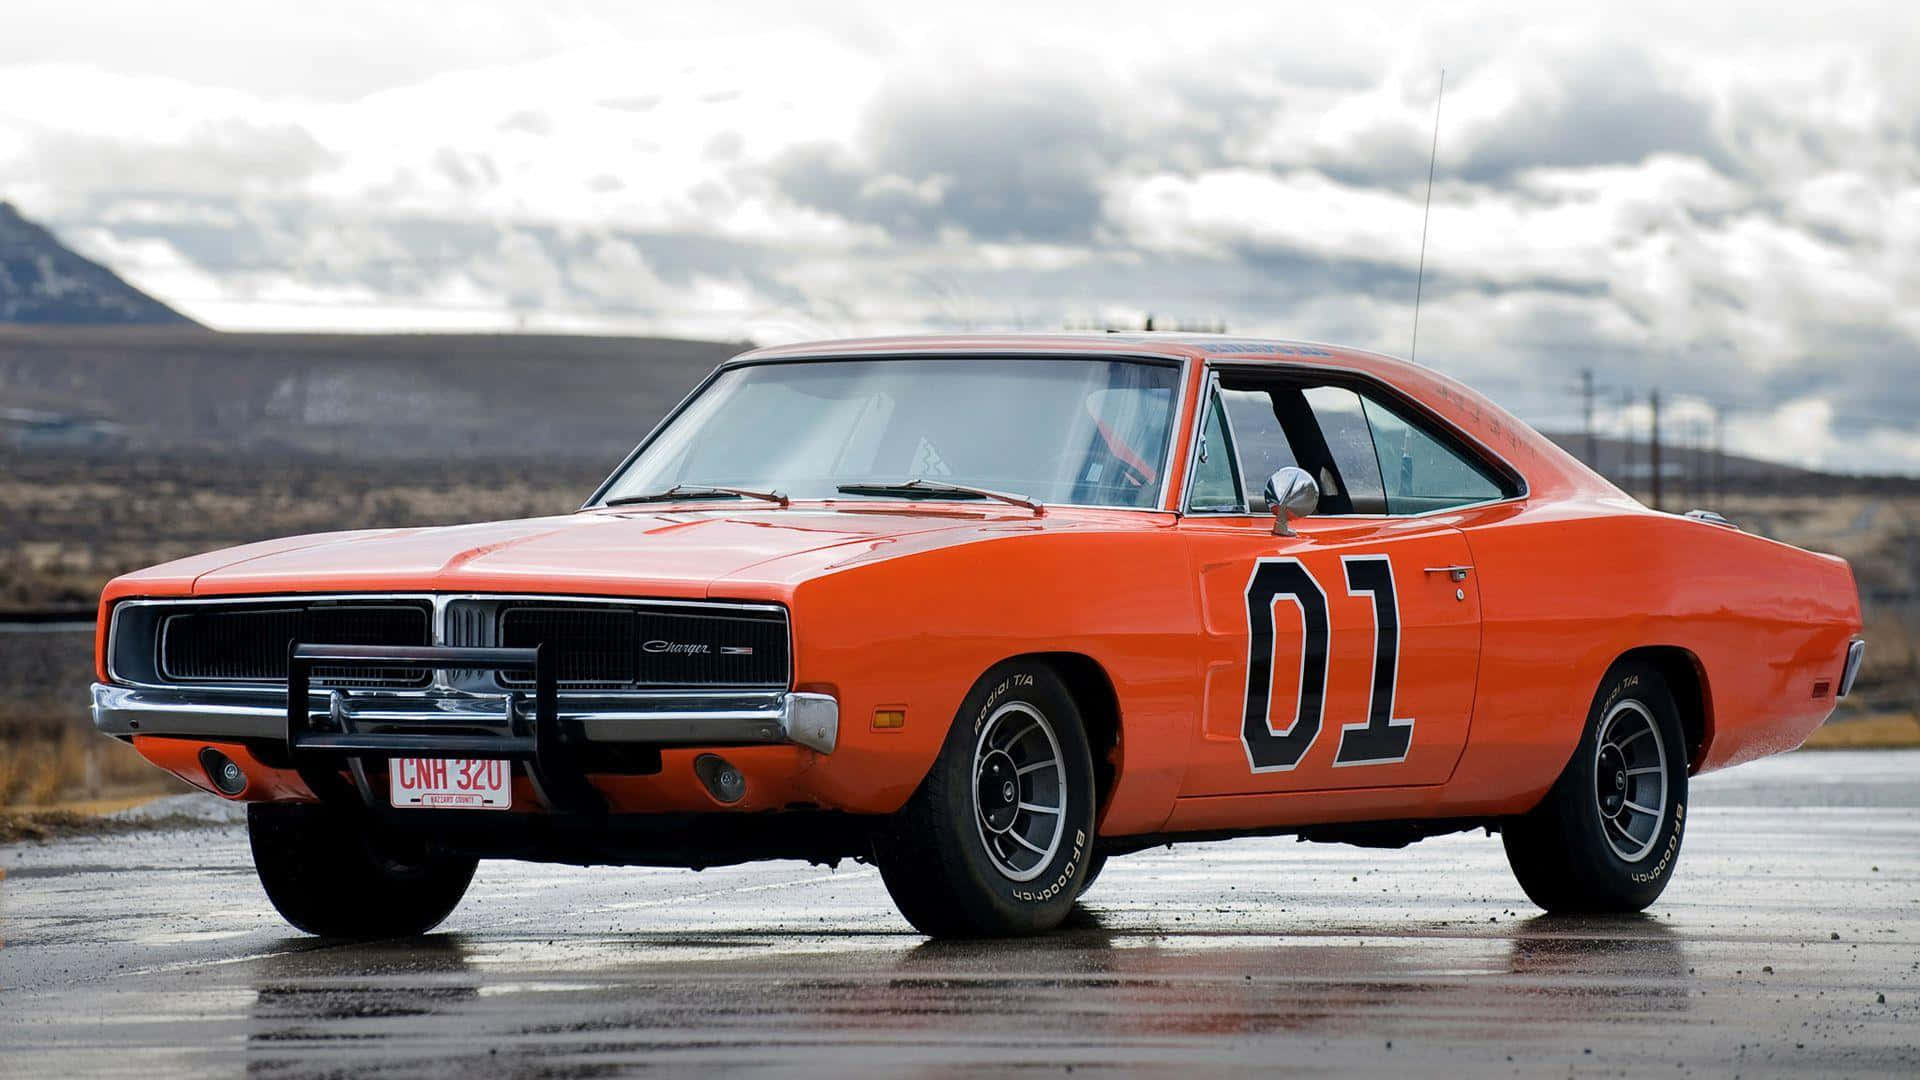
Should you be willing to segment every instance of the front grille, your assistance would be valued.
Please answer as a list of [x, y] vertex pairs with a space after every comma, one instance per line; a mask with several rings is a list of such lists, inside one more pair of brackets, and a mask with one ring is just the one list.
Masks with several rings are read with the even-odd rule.
[[[630, 687], [638, 677], [638, 612], [628, 609], [581, 607], [518, 607], [505, 610], [500, 619], [501, 640], [506, 647], [544, 646], [555, 665], [556, 678], [562, 686], [601, 688]], [[502, 673], [502, 680], [512, 685], [531, 685], [532, 679], [524, 673]]]
[[[544, 647], [562, 687], [574, 691], [778, 690], [789, 687], [792, 669], [786, 611], [772, 606], [505, 596], [457, 596], [437, 602], [426, 596], [343, 596], [170, 603], [133, 601], [115, 608], [108, 666], [116, 679], [137, 683], [225, 685], [285, 685], [289, 644]], [[316, 688], [417, 689], [440, 683], [460, 692], [479, 693], [532, 686], [528, 674], [485, 671], [388, 671], [320, 667], [312, 673]]]
[[[708, 612], [674, 608], [579, 603], [560, 605], [510, 605], [500, 615], [500, 643], [507, 647], [545, 646], [558, 663], [557, 675], [561, 686], [579, 689], [734, 688], [785, 688], [789, 677], [788, 635], [785, 614], [773, 611], [735, 610]], [[500, 683], [518, 688], [532, 684], [522, 673], [501, 673]]]
[[[158, 654], [159, 674], [168, 681], [212, 683], [285, 682], [288, 676], [288, 655], [291, 642], [364, 645], [431, 645], [430, 612], [425, 604], [350, 603], [298, 606], [199, 606], [165, 617], [161, 627]], [[427, 684], [429, 672], [420, 670], [347, 673], [343, 669], [322, 667], [314, 670], [315, 684], [337, 687], [413, 687]]]
[[[495, 610], [493, 605], [467, 601], [460, 601], [446, 605], [443, 612], [443, 624], [438, 633], [438, 644], [456, 647], [495, 647], [498, 641]], [[490, 683], [494, 674], [490, 671], [451, 669], [445, 673], [450, 684], [464, 686]]]

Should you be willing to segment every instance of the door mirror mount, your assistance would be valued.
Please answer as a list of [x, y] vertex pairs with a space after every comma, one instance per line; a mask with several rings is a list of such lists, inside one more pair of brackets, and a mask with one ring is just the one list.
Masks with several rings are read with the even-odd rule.
[[1281, 536], [1295, 536], [1291, 523], [1292, 519], [1310, 516], [1317, 510], [1319, 499], [1319, 487], [1312, 475], [1300, 468], [1289, 466], [1272, 473], [1265, 487], [1264, 496], [1275, 519], [1274, 534]]

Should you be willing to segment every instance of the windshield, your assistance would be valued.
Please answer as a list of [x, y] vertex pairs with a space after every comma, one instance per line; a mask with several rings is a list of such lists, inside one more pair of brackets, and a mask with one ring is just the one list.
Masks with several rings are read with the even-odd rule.
[[1178, 368], [1132, 361], [993, 358], [812, 361], [745, 366], [724, 371], [611, 483], [602, 502], [661, 492], [678, 485], [777, 491], [795, 499], [860, 499], [837, 489], [844, 484], [896, 483], [914, 479], [1023, 494], [1048, 503], [1126, 507], [1156, 506], [1175, 402]]

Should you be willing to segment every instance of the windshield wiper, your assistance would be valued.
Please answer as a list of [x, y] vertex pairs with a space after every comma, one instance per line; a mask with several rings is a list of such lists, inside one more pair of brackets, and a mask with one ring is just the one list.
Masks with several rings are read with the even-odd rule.
[[990, 489], [916, 477], [905, 481], [848, 483], [837, 485], [837, 491], [845, 494], [878, 496], [919, 494], [937, 498], [974, 498], [992, 500], [1031, 509], [1036, 517], [1044, 515], [1044, 504], [1024, 495], [1001, 492]]
[[634, 504], [677, 501], [689, 499], [732, 498], [749, 498], [775, 503], [784, 508], [790, 506], [790, 498], [782, 492], [719, 486], [677, 484], [663, 491], [623, 496], [606, 500], [601, 504], [608, 507]]

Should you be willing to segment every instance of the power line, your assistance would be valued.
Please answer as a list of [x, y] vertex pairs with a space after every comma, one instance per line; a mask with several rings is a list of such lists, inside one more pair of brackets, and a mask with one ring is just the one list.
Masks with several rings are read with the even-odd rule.
[[1442, 67], [1436, 97], [1436, 109], [1430, 151], [1430, 160], [1422, 227], [1419, 260], [1416, 282], [1416, 300], [1413, 313], [1413, 322], [1408, 361], [1413, 362], [1417, 356], [1417, 339], [1420, 304], [1424, 277], [1424, 260], [1431, 207], [1431, 198], [1437, 153], [1437, 140], [1444, 89], [1445, 71]]

